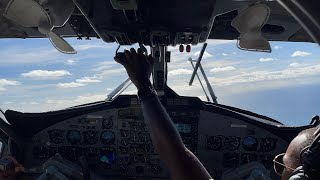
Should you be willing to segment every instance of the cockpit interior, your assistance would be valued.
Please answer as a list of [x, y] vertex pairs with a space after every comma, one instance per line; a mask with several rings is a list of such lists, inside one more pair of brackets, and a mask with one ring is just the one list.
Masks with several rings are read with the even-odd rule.
[[[150, 46], [151, 53], [156, 61], [153, 73], [153, 84], [163, 105], [167, 111], [187, 148], [197, 156], [214, 179], [221, 180], [246, 179], [254, 167], [261, 170], [271, 179], [281, 179], [273, 171], [273, 158], [278, 154], [284, 152], [292, 139], [301, 131], [319, 124], [319, 118], [315, 117], [309, 125], [296, 127], [288, 126], [276, 120], [256, 113], [230, 106], [219, 104], [216, 100], [214, 93], [211, 93], [211, 101], [204, 101], [196, 97], [179, 95], [167, 85], [167, 69], [171, 60], [168, 46], [179, 46], [187, 51], [194, 45], [205, 43], [209, 39], [217, 39], [238, 40], [237, 44], [241, 49], [268, 52], [272, 52], [268, 41], [285, 41], [318, 43], [319, 36], [310, 36], [313, 32], [306, 29], [280, 1], [196, 0], [166, 0], [158, 1], [136, 0], [0, 0], [0, 38], [49, 38], [54, 48], [64, 53], [74, 54], [78, 50], [72, 48], [63, 38], [74, 38], [83, 39], [98, 38], [107, 43], [115, 42], [121, 46], [137, 44], [141, 47]], [[9, 110], [4, 111], [0, 123], [0, 137], [2, 144], [1, 154], [13, 155], [24, 164], [26, 171], [18, 179], [45, 179], [44, 173], [53, 165], [74, 176], [80, 175], [82, 179], [96, 179], [151, 180], [170, 179], [170, 173], [153, 146], [148, 130], [145, 124], [139, 100], [136, 95], [122, 95], [117, 91], [104, 101], [81, 105], [55, 111], [32, 113]], [[201, 59], [206, 46], [194, 62], [193, 79], [201, 67]], [[255, 43], [251, 43], [250, 38], [255, 38]]]

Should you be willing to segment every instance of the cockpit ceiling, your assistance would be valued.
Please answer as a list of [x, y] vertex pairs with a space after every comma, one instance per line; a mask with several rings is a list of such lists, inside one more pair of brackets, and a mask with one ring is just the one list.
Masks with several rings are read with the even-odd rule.
[[[240, 11], [247, 7], [254, 1], [208, 0], [168, 0], [156, 1], [142, 0], [138, 1], [138, 10], [115, 10], [110, 1], [98, 0], [93, 1], [87, 0], [73, 0], [78, 6], [64, 27], [53, 29], [57, 34], [66, 37], [78, 37], [79, 39], [91, 37], [100, 37], [106, 42], [117, 42], [123, 45], [129, 45], [139, 42], [148, 45], [156, 45], [197, 44], [206, 41], [206, 39], [237, 39], [239, 33], [230, 24]], [[269, 40], [286, 41], [296, 41], [313, 42], [309, 36], [293, 18], [275, 1], [267, 1], [263, 2], [271, 8], [271, 14], [269, 20], [262, 29], [262, 35]], [[46, 37], [35, 28], [28, 28], [22, 27], [11, 22], [2, 15], [0, 17], [0, 38], [33, 38]], [[2, 14], [9, 0], [0, 0], [0, 14]]]

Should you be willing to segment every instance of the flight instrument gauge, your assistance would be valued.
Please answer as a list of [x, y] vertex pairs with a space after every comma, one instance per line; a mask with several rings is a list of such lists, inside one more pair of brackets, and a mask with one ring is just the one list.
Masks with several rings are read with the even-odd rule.
[[100, 137], [102, 145], [103, 144], [112, 144], [114, 142], [115, 138], [115, 136], [113, 132], [109, 131], [105, 131], [103, 132], [102, 132]]
[[87, 131], [83, 132], [84, 144], [87, 144], [92, 145], [96, 144], [98, 140], [98, 136], [96, 131], [89, 130], [91, 131]]
[[59, 144], [63, 142], [64, 140], [64, 132], [63, 130], [55, 129], [53, 130], [48, 131], [49, 135], [50, 142], [54, 143], [55, 144]]
[[249, 137], [244, 138], [242, 142], [242, 147], [247, 151], [257, 151], [258, 145], [258, 140], [255, 138], [251, 136], [247, 136]]
[[113, 119], [112, 121], [113, 117], [111, 115], [110, 117], [104, 118], [102, 122], [102, 126], [104, 129], [108, 129], [112, 128], [113, 124]]
[[69, 130], [67, 133], [67, 139], [70, 144], [79, 144], [81, 141], [81, 135], [80, 131], [76, 130]]
[[227, 136], [229, 137], [225, 137], [224, 142], [224, 144], [223, 144], [225, 148], [226, 149], [232, 151], [238, 149], [240, 144], [240, 138], [235, 136]]
[[273, 138], [261, 138], [260, 147], [260, 151], [265, 152], [270, 152], [274, 150], [276, 146], [276, 144], [278, 140]]
[[221, 149], [222, 147], [222, 136], [210, 136], [209, 138], [208, 136], [207, 143], [207, 149], [210, 150], [217, 151]]
[[112, 167], [110, 166], [115, 163], [116, 156], [115, 153], [115, 149], [111, 148], [109, 148], [105, 147], [107, 148], [102, 148], [100, 149], [99, 158], [100, 162], [104, 164], [105, 165], [104, 167], [108, 168]]

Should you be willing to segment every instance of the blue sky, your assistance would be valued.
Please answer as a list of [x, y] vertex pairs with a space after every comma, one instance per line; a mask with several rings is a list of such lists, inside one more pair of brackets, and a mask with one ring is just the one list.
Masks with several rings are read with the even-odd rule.
[[[320, 113], [319, 103], [320, 97], [319, 91], [320, 87], [320, 48], [316, 44], [306, 43], [271, 42], [273, 53], [251, 52], [238, 50], [235, 41], [209, 40], [207, 49], [202, 62], [204, 68], [218, 98], [219, 103], [237, 107], [263, 114], [289, 125], [303, 125], [309, 123], [312, 116]], [[75, 55], [66, 55], [55, 50], [47, 39], [1, 39], [0, 44], [1, 61], [0, 66], [0, 108], [5, 109], [12, 109], [27, 112], [40, 112], [60, 109], [80, 104], [102, 100], [119, 84], [127, 78], [124, 68], [113, 61], [113, 57], [117, 46], [116, 44], [107, 44], [98, 39], [94, 39], [90, 41], [85, 40], [67, 39], [79, 53]], [[197, 96], [205, 100], [201, 87], [197, 81], [190, 87], [188, 83], [192, 71], [191, 64], [186, 60], [190, 57], [195, 59], [199, 53], [202, 45], [192, 47], [191, 53], [178, 53], [178, 47], [170, 47], [172, 57], [169, 66], [169, 84], [179, 95]], [[124, 93], [131, 94], [137, 93], [133, 86]]]

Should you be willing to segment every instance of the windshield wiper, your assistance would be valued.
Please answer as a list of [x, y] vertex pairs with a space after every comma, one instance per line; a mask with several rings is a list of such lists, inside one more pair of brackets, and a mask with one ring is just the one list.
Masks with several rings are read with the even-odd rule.
[[[200, 52], [200, 54], [197, 60], [192, 60], [192, 58], [189, 58], [189, 60], [194, 70], [191, 77], [189, 84], [189, 86], [191, 86], [193, 82], [195, 75], [197, 75], [199, 81], [201, 86], [209, 102], [209, 99], [205, 90], [199, 77], [197, 73], [197, 69], [199, 68], [202, 74], [207, 86], [209, 92], [213, 102], [217, 104], [217, 97], [216, 97], [214, 92], [206, 75], [205, 72], [202, 67], [201, 62], [203, 55], [207, 46], [207, 42], [206, 44], [205, 42]], [[193, 62], [196, 62], [196, 64], [194, 67]]]
[[131, 85], [132, 83], [130, 79], [131, 78], [128, 78], [115, 89], [109, 94], [105, 100], [105, 101], [109, 101], [113, 100], [117, 97]]

